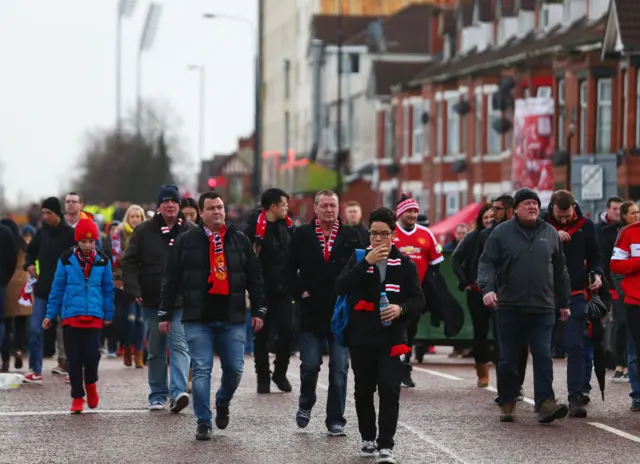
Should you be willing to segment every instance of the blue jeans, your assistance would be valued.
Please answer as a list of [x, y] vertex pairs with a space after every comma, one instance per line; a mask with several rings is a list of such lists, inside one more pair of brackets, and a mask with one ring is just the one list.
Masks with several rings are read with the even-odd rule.
[[204, 323], [187, 322], [183, 325], [192, 358], [192, 367], [193, 371], [192, 380], [193, 408], [197, 419], [197, 423], [211, 425], [212, 421], [212, 413], [210, 407], [211, 385], [211, 376], [214, 358], [214, 346], [216, 349], [220, 360], [222, 372], [221, 384], [216, 393], [216, 407], [228, 407], [230, 402], [242, 379], [244, 363], [244, 353], [246, 337], [245, 323], [212, 322]]
[[123, 328], [124, 329], [123, 338], [125, 346], [133, 346], [136, 351], [142, 351], [143, 347], [143, 342], [146, 331], [146, 329], [142, 313], [142, 309], [138, 303], [134, 302], [128, 304], [126, 310], [126, 321]]
[[254, 346], [253, 339], [254, 334], [252, 324], [252, 315], [250, 310], [248, 310], [246, 319], [246, 335], [245, 354], [249, 354], [252, 355], [254, 350]]
[[[181, 321], [182, 315], [182, 310], [173, 310], [172, 328], [168, 336], [161, 333], [159, 329], [158, 308], [143, 308], [145, 322], [149, 330], [148, 347], [148, 381], [150, 388], [149, 403], [165, 403], [168, 397], [174, 399], [182, 393], [186, 392], [190, 364], [189, 351], [186, 341], [183, 325]], [[170, 365], [170, 387], [168, 385], [166, 359], [167, 339], [169, 343]]]
[[534, 386], [534, 397], [536, 404], [555, 398], [553, 390], [553, 364], [551, 356], [551, 346], [552, 334], [555, 323], [555, 314], [551, 313], [533, 314], [527, 314], [517, 310], [496, 310], [496, 321], [497, 325], [500, 356], [498, 371], [498, 388], [500, 405], [515, 401], [520, 392], [521, 384], [519, 366], [523, 343], [528, 342], [533, 360]]
[[585, 372], [586, 368], [585, 363], [585, 338], [587, 319], [587, 302], [583, 294], [571, 296], [571, 315], [564, 324], [564, 342], [567, 355], [567, 382], [569, 397], [583, 392]]
[[340, 346], [331, 335], [320, 332], [301, 332], [300, 337], [300, 356], [301, 362], [300, 371], [301, 383], [299, 403], [299, 408], [303, 410], [311, 410], [315, 404], [317, 399], [316, 392], [318, 377], [323, 360], [323, 351], [328, 341], [330, 356], [329, 365], [329, 387], [325, 423], [327, 427], [334, 425], [346, 425], [344, 415], [347, 391], [347, 378], [349, 366], [348, 348]]
[[640, 379], [638, 376], [638, 362], [636, 352], [636, 346], [630, 331], [627, 339], [628, 365], [628, 373], [630, 381], [631, 389], [629, 396], [634, 399], [640, 399]]
[[33, 309], [31, 319], [29, 338], [29, 367], [32, 372], [42, 375], [43, 355], [44, 330], [42, 327], [42, 323], [45, 318], [48, 300], [42, 298], [36, 297], [33, 305]]
[[2, 346], [4, 340], [5, 332], [5, 325], [6, 303], [6, 287], [0, 285], [0, 346]]
[[592, 375], [593, 368], [593, 364], [594, 348], [590, 338], [585, 335], [584, 344], [584, 367], [585, 367], [583, 380], [582, 393], [587, 394], [587, 395], [591, 392], [592, 388], [590, 383]]

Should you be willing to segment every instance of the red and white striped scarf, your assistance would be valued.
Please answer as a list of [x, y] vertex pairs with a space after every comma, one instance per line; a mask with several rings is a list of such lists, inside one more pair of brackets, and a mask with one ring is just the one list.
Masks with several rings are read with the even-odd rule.
[[97, 252], [94, 248], [90, 254], [84, 254], [80, 248], [76, 247], [74, 251], [84, 275], [87, 280], [89, 279], [90, 272], [93, 265], [97, 256]]
[[224, 295], [229, 295], [230, 291], [228, 271], [226, 259], [224, 252], [224, 243], [227, 225], [223, 224], [218, 232], [211, 231], [207, 226], [202, 225], [204, 231], [210, 242], [209, 249], [210, 272], [209, 273], [208, 282], [211, 286], [207, 293], [211, 294]]
[[334, 222], [329, 238], [325, 237], [324, 233], [320, 227], [317, 217], [315, 219], [315, 228], [316, 234], [320, 242], [323, 254], [323, 258], [325, 263], [329, 262], [330, 257], [335, 240], [339, 231], [340, 224], [338, 219]]
[[174, 245], [176, 236], [177, 236], [179, 230], [183, 223], [183, 219], [179, 216], [173, 228], [169, 228], [166, 224], [159, 211], [158, 211], [154, 217], [159, 219], [160, 225], [161, 233], [169, 238], [169, 246], [171, 247]]

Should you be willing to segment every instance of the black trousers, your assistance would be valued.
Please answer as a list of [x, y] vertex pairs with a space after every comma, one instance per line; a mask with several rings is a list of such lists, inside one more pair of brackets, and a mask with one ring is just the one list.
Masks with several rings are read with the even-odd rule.
[[[404, 364], [398, 356], [394, 357], [390, 356], [391, 347], [387, 346], [366, 345], [368, 346], [350, 346], [351, 363], [354, 374], [355, 388], [354, 392], [359, 431], [363, 441], [377, 441], [378, 449], [393, 449], [399, 414], [399, 403], [401, 383], [405, 368]], [[378, 388], [379, 404], [378, 431], [376, 427], [376, 416], [374, 396]]]
[[10, 358], [12, 351], [23, 351], [27, 342], [28, 326], [28, 316], [18, 316], [5, 319], [5, 334], [1, 349], [2, 360], [6, 362]]
[[71, 385], [71, 398], [83, 398], [85, 395], [84, 384], [90, 385], [96, 383], [98, 379], [98, 368], [100, 357], [100, 329], [78, 328], [63, 326], [63, 337], [67, 361], [67, 369]]
[[626, 314], [627, 318], [627, 323], [629, 330], [629, 332], [635, 344], [636, 348], [636, 355], [638, 360], [640, 360], [640, 306], [631, 304], [625, 303]]
[[616, 367], [627, 367], [627, 343], [628, 333], [626, 311], [624, 302], [621, 300], [613, 300], [613, 326], [614, 352], [614, 359]]
[[273, 336], [275, 348], [274, 374], [285, 375], [288, 368], [294, 337], [294, 322], [293, 305], [290, 297], [282, 296], [268, 296], [266, 300], [267, 312], [263, 328], [258, 332], [254, 334], [254, 360], [256, 373], [259, 381], [269, 381], [270, 377], [269, 360], [269, 343]]
[[[523, 386], [525, 379], [529, 352], [528, 341], [526, 340], [522, 340], [522, 344], [518, 358], [518, 370], [520, 385]], [[496, 378], [498, 378], [498, 367], [500, 358], [500, 352], [498, 338], [498, 332], [496, 320], [495, 311], [491, 309], [491, 318], [494, 340], [496, 341], [495, 346], [495, 357], [494, 364], [496, 372]]]
[[470, 313], [473, 329], [473, 351], [474, 359], [476, 364], [485, 364], [492, 360], [489, 348], [488, 336], [491, 325], [491, 321], [492, 311], [483, 304], [482, 295], [478, 292], [468, 290], [466, 295], [468, 308]]

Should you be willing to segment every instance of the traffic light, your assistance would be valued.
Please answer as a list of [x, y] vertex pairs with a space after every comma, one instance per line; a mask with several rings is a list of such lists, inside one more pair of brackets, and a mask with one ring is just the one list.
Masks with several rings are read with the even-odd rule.
[[213, 177], [208, 179], [208, 186], [212, 189], [214, 189], [217, 185], [217, 181], [215, 177]]

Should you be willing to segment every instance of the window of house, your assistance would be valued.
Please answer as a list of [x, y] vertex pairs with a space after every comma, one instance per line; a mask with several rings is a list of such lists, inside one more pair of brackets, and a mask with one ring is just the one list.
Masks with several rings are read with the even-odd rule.
[[468, 193], [467, 189], [463, 189], [465, 190], [460, 191], [460, 205], [463, 207], [467, 205], [468, 203]]
[[460, 129], [460, 153], [467, 153], [467, 118], [468, 114], [459, 117]]
[[566, 113], [565, 90], [565, 84], [564, 79], [559, 79], [557, 82], [558, 89], [557, 91], [558, 97], [557, 102], [558, 106], [557, 121], [557, 145], [559, 149], [564, 149], [566, 140]]
[[483, 154], [482, 145], [483, 121], [482, 115], [483, 111], [483, 98], [482, 94], [476, 94], [475, 115], [475, 154], [479, 155]]
[[640, 73], [637, 77], [636, 88], [637, 92], [636, 99], [636, 146], [640, 148]]
[[413, 130], [412, 147], [412, 151], [414, 156], [420, 156], [422, 153], [422, 136], [423, 126], [421, 122], [422, 104], [420, 103], [414, 103], [412, 107], [413, 113]]
[[430, 191], [428, 190], [423, 190], [421, 196], [422, 202], [420, 205], [423, 210], [427, 215], [429, 210]]
[[587, 99], [587, 81], [583, 80], [580, 84], [579, 96], [580, 100], [580, 136], [579, 143], [580, 153], [584, 154], [586, 150], [587, 132]]
[[458, 212], [459, 210], [459, 192], [448, 192], [446, 195], [446, 218]]
[[349, 65], [349, 72], [352, 73], [359, 73], [360, 69], [360, 55], [357, 53], [351, 53], [348, 55]]
[[499, 110], [494, 109], [492, 99], [489, 95], [487, 98], [487, 107], [488, 111], [487, 118], [487, 154], [499, 154], [501, 151], [501, 145], [500, 134], [493, 129], [493, 121], [497, 120], [501, 118], [501, 114]]
[[447, 100], [447, 153], [451, 155], [460, 154], [460, 119], [458, 115], [454, 110], [454, 106], [458, 101], [458, 97]]
[[[428, 155], [431, 147], [430, 143], [430, 123], [423, 124], [422, 119], [422, 113], [421, 113], [418, 121], [422, 128], [423, 138], [423, 150], [426, 155]], [[427, 114], [431, 113], [430, 112], [430, 100], [423, 100], [423, 105], [422, 112]]]
[[442, 219], [442, 194], [441, 192], [437, 192], [435, 196], [436, 196], [436, 200], [435, 217], [434, 221], [432, 221], [432, 223], [436, 223]]
[[386, 108], [384, 114], [384, 152], [384, 158], [393, 158], [393, 139], [394, 135], [393, 128], [393, 113], [391, 108]]
[[609, 153], [611, 149], [612, 115], [612, 79], [600, 79], [598, 82], [596, 124], [596, 153]]
[[403, 107], [403, 156], [407, 157], [410, 156], [410, 146], [409, 142], [410, 126], [410, 107], [407, 103]]
[[444, 140], [443, 133], [443, 117], [444, 117], [442, 109], [443, 106], [441, 101], [436, 102], [436, 138], [437, 156], [440, 157], [443, 155], [444, 149], [443, 144]]
[[623, 118], [622, 116], [623, 122], [623, 139], [621, 145], [622, 149], [626, 147], [628, 138], [628, 73], [625, 71], [623, 71]]

